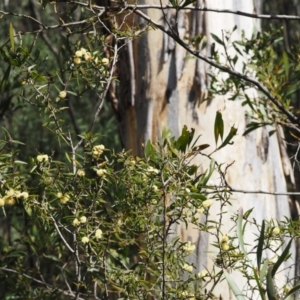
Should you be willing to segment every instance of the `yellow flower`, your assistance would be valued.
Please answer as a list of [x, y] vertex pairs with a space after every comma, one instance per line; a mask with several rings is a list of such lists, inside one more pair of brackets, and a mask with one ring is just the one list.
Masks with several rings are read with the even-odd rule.
[[105, 148], [104, 145], [100, 144], [102, 145], [97, 145], [93, 147], [92, 152], [92, 156], [96, 158], [100, 157], [100, 156], [103, 152]]
[[227, 243], [229, 239], [228, 235], [226, 234], [222, 236], [222, 238], [221, 242], [223, 243]]
[[85, 61], [89, 62], [92, 61], [92, 56], [90, 52], [86, 52], [84, 55], [84, 57]]
[[3, 207], [5, 204], [5, 199], [4, 198], [0, 198], [0, 207]]
[[75, 218], [72, 223], [74, 227], [75, 226], [79, 226], [80, 225], [80, 221], [76, 218]]
[[106, 173], [106, 170], [104, 169], [98, 169], [97, 171], [96, 169], [97, 176], [102, 177], [104, 177]]
[[69, 200], [70, 199], [69, 195], [65, 194], [63, 194], [60, 198], [61, 205], [62, 204], [66, 204]]
[[197, 274], [197, 277], [200, 279], [206, 277], [208, 275], [208, 271], [205, 269], [203, 270]]
[[[85, 55], [87, 52], [88, 51], [84, 48], [81, 48], [80, 50], [82, 55]], [[75, 53], [75, 55], [76, 55], [76, 54]]]
[[82, 243], [84, 244], [89, 243], [89, 238], [86, 236], [84, 236], [81, 240]]
[[41, 163], [44, 162], [48, 162], [49, 160], [49, 159], [48, 155], [38, 155], [37, 157], [37, 161]]
[[63, 194], [60, 192], [58, 192], [57, 195], [58, 198], [62, 198]]
[[159, 170], [154, 168], [151, 166], [149, 167], [148, 167], [147, 171], [146, 169], [147, 173], [153, 173], [158, 174], [159, 172]]
[[280, 228], [279, 227], [275, 227], [272, 231], [273, 234], [275, 235], [279, 235], [280, 233]]
[[15, 190], [14, 189], [10, 189], [6, 191], [6, 195], [7, 197], [11, 197], [15, 196]]
[[182, 267], [182, 269], [188, 272], [192, 272], [193, 270], [193, 266], [188, 264], [184, 264]]
[[15, 203], [16, 202], [14, 198], [10, 197], [8, 197], [6, 198], [5, 196], [5, 204], [13, 206]]
[[101, 61], [104, 66], [107, 66], [109, 63], [109, 59], [107, 58], [103, 58], [102, 61]]
[[85, 216], [81, 216], [83, 217], [80, 217], [80, 222], [82, 223], [86, 223], [87, 222], [87, 218]]
[[96, 239], [100, 239], [102, 237], [102, 233], [103, 234], [101, 229], [97, 229], [95, 232], [95, 237]]
[[185, 244], [184, 244], [182, 248], [183, 250], [186, 254], [190, 254], [194, 252], [195, 248], [195, 245], [193, 244], [189, 241]]
[[21, 197], [24, 199], [28, 199], [29, 195], [29, 193], [27, 192], [23, 192], [20, 194], [20, 198]]
[[[77, 50], [75, 53], [75, 57], [79, 58], [82, 57], [83, 53], [82, 49], [84, 48], [80, 49], [82, 50]], [[85, 52], [86, 52], [85, 48], [84, 51]]]
[[225, 251], [229, 250], [229, 245], [226, 243], [222, 243], [221, 246], [222, 250]]
[[211, 206], [213, 202], [211, 199], [209, 199], [202, 202], [202, 204], [203, 208], [207, 208]]
[[84, 177], [85, 175], [85, 171], [83, 170], [78, 170], [77, 175], [80, 177]]
[[67, 94], [67, 92], [65, 91], [60, 91], [59, 96], [59, 98], [63, 99], [66, 98]]
[[80, 57], [77, 57], [77, 56], [73, 58], [74, 65], [75, 64], [80, 64], [81, 62], [81, 61]]
[[202, 213], [203, 213], [205, 209], [202, 207], [201, 207], [197, 209], [197, 213], [201, 214]]

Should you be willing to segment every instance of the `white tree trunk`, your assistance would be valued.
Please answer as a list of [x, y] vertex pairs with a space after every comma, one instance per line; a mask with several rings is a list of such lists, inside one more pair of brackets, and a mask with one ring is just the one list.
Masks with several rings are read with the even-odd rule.
[[[216, 111], [221, 111], [223, 116], [226, 135], [232, 125], [238, 128], [238, 134], [234, 139], [234, 145], [226, 147], [216, 153], [214, 157], [218, 163], [227, 165], [235, 162], [228, 170], [226, 177], [229, 184], [236, 189], [249, 190], [261, 190], [273, 192], [286, 192], [285, 176], [282, 161], [282, 155], [276, 135], [268, 136], [268, 128], [259, 129], [243, 137], [247, 121], [240, 101], [228, 101], [225, 96], [218, 96], [199, 105], [202, 98], [207, 92], [207, 73], [209, 66], [200, 60], [188, 59], [186, 51], [165, 34], [157, 29], [149, 32], [133, 42], [121, 59], [120, 72], [121, 81], [120, 94], [120, 105], [122, 120], [122, 135], [126, 147], [133, 149], [134, 154], [142, 154], [142, 143], [149, 139], [155, 141], [160, 135], [164, 125], [171, 129], [174, 135], [178, 135], [184, 125], [196, 129], [196, 136], [201, 135], [200, 142], [210, 144], [209, 153], [213, 150], [215, 146], [213, 129]], [[249, 38], [254, 30], [258, 30], [260, 25], [257, 19], [247, 18], [232, 14], [180, 11], [178, 17], [178, 28], [180, 37], [184, 39], [204, 32], [208, 39], [208, 46], [211, 42], [210, 32], [222, 37], [222, 30], [232, 30], [236, 24], [238, 29], [234, 37], [239, 38], [242, 29]], [[260, 224], [264, 218], [281, 220], [286, 216], [290, 216], [289, 204], [287, 196], [278, 196], [251, 194], [235, 194], [232, 195], [232, 207], [226, 207], [228, 212], [223, 218], [223, 225], [222, 232], [234, 236], [230, 216], [241, 208], [245, 211], [254, 207], [252, 216]], [[176, 231], [183, 241], [192, 241], [197, 244], [196, 255], [190, 257], [191, 262], [195, 264], [198, 273], [206, 267], [209, 271], [214, 263], [210, 257], [215, 256], [215, 249], [211, 245], [213, 239], [205, 233], [194, 229], [179, 225]], [[252, 13], [260, 12], [260, 1], [241, 0], [224, 1], [218, 0], [203, 2], [198, 0], [196, 5], [202, 7], [237, 10]], [[164, 21], [161, 11], [148, 9], [144, 11], [154, 20], [165, 26], [169, 25]], [[224, 282], [219, 284], [217, 292], [225, 299], [233, 299], [228, 287]], [[216, 202], [211, 208], [211, 219], [219, 220], [219, 206]], [[247, 234], [247, 242], [253, 242], [255, 237], [249, 226]], [[173, 22], [173, 13], [166, 11], [169, 23]], [[282, 275], [282, 279], [286, 276], [293, 277], [288, 268]], [[206, 163], [203, 157], [199, 157], [198, 163], [206, 167]], [[211, 183], [219, 185], [219, 177], [214, 177]], [[151, 4], [161, 4], [158, 0], [144, 2]], [[237, 276], [237, 283], [242, 290], [242, 284]], [[140, 18], [137, 25], [143, 25], [144, 21]], [[289, 166], [287, 162], [284, 169], [287, 173]], [[198, 217], [203, 221], [204, 216]]]

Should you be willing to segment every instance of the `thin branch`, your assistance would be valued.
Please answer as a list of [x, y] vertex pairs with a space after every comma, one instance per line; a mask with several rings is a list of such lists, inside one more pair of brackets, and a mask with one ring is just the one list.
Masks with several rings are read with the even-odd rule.
[[[236, 10], [224, 9], [220, 9], [210, 8], [195, 6], [189, 6], [181, 7], [177, 8], [171, 5], [165, 5], [143, 4], [138, 5], [114, 6], [101, 6], [93, 5], [92, 7], [94, 10], [115, 11], [119, 12], [121, 10], [127, 9], [131, 10], [136, 9], [154, 9], [165, 10], [170, 9], [194, 11], [209, 12], [220, 13], [240, 15], [245, 17], [257, 19], [271, 19], [294, 20], [300, 20], [300, 16], [294, 15], [290, 15], [268, 14], [254, 14]], [[83, 6], [88, 7], [89, 4], [76, 1], [65, 1], [63, 2], [71, 3]]]
[[[67, 291], [60, 289], [42, 281], [35, 278], [25, 273], [22, 273], [15, 270], [3, 267], [0, 267], [0, 270], [8, 272], [17, 274], [27, 278], [35, 282], [45, 286], [49, 289], [53, 290], [54, 291], [58, 291], [65, 295], [72, 297], [74, 297], [74, 292], [72, 291]], [[78, 298], [79, 300], [83, 300], [87, 298]], [[89, 296], [87, 295], [86, 295], [84, 296]]]
[[65, 239], [58, 226], [55, 219], [52, 215], [53, 214], [49, 214], [51, 218], [53, 221], [55, 227], [59, 235], [63, 241], [64, 243], [71, 252], [73, 253], [75, 252]]

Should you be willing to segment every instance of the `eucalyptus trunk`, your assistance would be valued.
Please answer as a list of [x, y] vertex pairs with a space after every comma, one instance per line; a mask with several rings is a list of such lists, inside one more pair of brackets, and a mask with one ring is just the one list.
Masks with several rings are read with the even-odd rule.
[[[120, 59], [119, 72], [120, 78], [119, 105], [121, 120], [121, 131], [124, 144], [127, 149], [132, 149], [134, 154], [142, 155], [143, 151], [142, 144], [149, 139], [155, 141], [159, 138], [164, 126], [172, 130], [173, 135], [178, 136], [184, 124], [196, 130], [196, 136], [201, 135], [200, 142], [210, 144], [210, 152], [215, 148], [214, 129], [215, 112], [220, 111], [223, 116], [226, 134], [233, 125], [238, 128], [238, 134], [234, 139], [234, 143], [215, 153], [214, 158], [219, 164], [230, 165], [226, 174], [226, 182], [234, 188], [247, 191], [263, 191], [286, 192], [286, 176], [291, 174], [290, 166], [281, 138], [275, 135], [269, 137], [268, 132], [271, 128], [262, 128], [243, 136], [248, 120], [245, 114], [245, 109], [239, 100], [231, 101], [225, 96], [214, 96], [210, 101], [202, 101], [207, 94], [209, 66], [199, 59], [188, 59], [188, 53], [160, 30], [152, 30], [128, 44]], [[204, 34], [207, 38], [207, 55], [209, 55], [212, 33], [220, 37], [223, 30], [232, 30], [234, 26], [238, 28], [233, 38], [239, 38], [243, 29], [247, 37], [260, 28], [259, 20], [231, 14], [189, 11], [179, 11], [177, 20], [179, 36], [184, 40], [196, 35]], [[232, 223], [229, 218], [241, 208], [245, 211], [254, 208], [251, 216], [259, 223], [264, 219], [283, 220], [285, 216], [290, 217], [289, 200], [287, 196], [278, 196], [262, 194], [243, 194], [234, 193], [231, 198], [232, 206], [226, 207], [227, 213], [223, 218], [222, 232], [232, 234]], [[190, 262], [194, 263], [198, 272], [206, 268], [210, 270], [214, 262], [211, 257], [215, 255], [215, 249], [211, 245], [214, 239], [206, 233], [196, 230], [191, 225], [186, 229], [185, 224], [179, 224], [175, 230], [183, 241], [193, 241], [196, 245], [196, 255], [190, 256]], [[207, 2], [207, 8], [227, 9], [252, 13], [260, 13], [260, 1], [214, 1]], [[163, 17], [161, 10], [148, 9], [142, 11], [167, 28], [168, 24], [175, 24], [174, 11], [166, 10]], [[224, 282], [218, 285], [217, 294], [222, 295], [223, 299], [233, 299], [229, 287]], [[210, 211], [212, 219], [219, 220], [220, 206], [215, 202]], [[200, 156], [196, 162], [206, 168], [208, 163]], [[285, 276], [293, 277], [292, 271], [288, 269], [282, 273], [282, 280]], [[247, 241], [252, 242], [255, 238], [253, 233], [247, 233]], [[209, 184], [219, 185], [219, 177], [214, 177]], [[141, 1], [140, 4], [161, 4], [157, 1]], [[146, 23], [142, 18], [137, 18], [136, 24], [142, 26]], [[206, 1], [197, 1], [195, 5], [201, 7], [206, 6]], [[235, 281], [240, 284], [238, 276]], [[204, 215], [198, 218], [203, 221]]]

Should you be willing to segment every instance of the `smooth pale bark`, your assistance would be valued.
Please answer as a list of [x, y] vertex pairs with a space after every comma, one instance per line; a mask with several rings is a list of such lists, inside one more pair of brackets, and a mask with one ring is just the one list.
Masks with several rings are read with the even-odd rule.
[[[227, 171], [226, 179], [233, 188], [245, 190], [261, 190], [275, 192], [286, 192], [285, 175], [290, 175], [290, 166], [284, 151], [284, 147], [280, 147], [277, 136], [268, 137], [269, 128], [260, 129], [242, 137], [248, 121], [240, 101], [229, 101], [226, 96], [218, 96], [199, 105], [203, 97], [207, 92], [207, 72], [210, 67], [200, 60], [187, 59], [187, 53], [170, 38], [159, 30], [152, 30], [131, 43], [120, 59], [119, 71], [121, 80], [119, 98], [119, 106], [121, 118], [121, 131], [125, 147], [132, 149], [134, 154], [142, 155], [142, 144], [150, 138], [153, 142], [159, 138], [164, 124], [177, 136], [184, 125], [195, 128], [197, 135], [201, 135], [200, 142], [210, 144], [209, 153], [215, 148], [213, 129], [216, 111], [221, 111], [225, 122], [225, 136], [233, 124], [238, 128], [238, 134], [234, 139], [234, 144], [215, 153], [214, 158], [224, 165], [234, 163]], [[259, 29], [259, 21], [231, 14], [190, 12], [185, 11], [178, 14], [178, 30], [182, 39], [203, 33], [208, 37], [208, 46], [211, 42], [210, 32], [222, 37], [222, 30], [232, 30], [235, 24], [238, 28], [235, 36], [237, 39], [243, 29], [249, 38], [253, 31]], [[254, 207], [252, 215], [260, 225], [263, 219], [283, 220], [285, 216], [290, 217], [289, 203], [287, 196], [276, 196], [252, 194], [235, 194], [231, 197], [233, 206], [226, 207], [228, 212], [223, 218], [222, 232], [234, 235], [230, 216], [241, 208], [245, 211]], [[175, 229], [182, 240], [197, 243], [196, 255], [189, 256], [190, 262], [194, 263], [198, 272], [204, 268], [211, 269], [214, 263], [211, 258], [217, 253], [211, 245], [212, 237], [190, 226], [187, 230], [184, 225], [179, 225]], [[260, 11], [260, 1], [215, 1], [206, 1], [206, 7], [211, 8], [238, 10], [253, 13]], [[154, 20], [168, 27], [164, 20], [161, 11], [148, 9], [144, 11]], [[223, 283], [218, 285], [217, 294], [226, 299], [233, 297], [227, 285]], [[211, 207], [211, 218], [219, 221], [220, 204], [216, 203]], [[249, 226], [245, 239], [252, 244], [255, 237], [251, 232], [256, 230]], [[282, 281], [286, 276], [293, 277], [293, 271], [288, 269], [282, 274]], [[200, 156], [197, 162], [205, 169], [207, 162]], [[170, 24], [174, 21], [172, 12], [165, 12]], [[212, 179], [211, 183], [219, 185], [219, 175]], [[145, 1], [145, 4], [160, 4], [160, 1]], [[137, 18], [137, 24], [143, 26], [145, 21]], [[241, 289], [243, 288], [239, 275], [236, 279]], [[197, 6], [205, 6], [201, 1], [197, 1]], [[204, 216], [199, 216], [200, 220], [204, 221]], [[247, 250], [254, 250], [250, 246]], [[284, 156], [284, 165], [281, 161]]]

